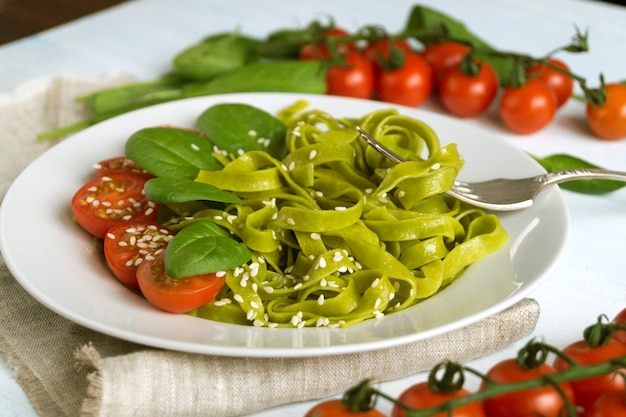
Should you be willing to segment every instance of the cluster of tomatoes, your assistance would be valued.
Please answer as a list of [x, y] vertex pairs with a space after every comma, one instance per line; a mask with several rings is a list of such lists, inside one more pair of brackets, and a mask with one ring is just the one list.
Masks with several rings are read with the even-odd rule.
[[[520, 134], [535, 133], [550, 124], [559, 108], [572, 96], [575, 80], [567, 64], [559, 59], [552, 57], [544, 61], [538, 61], [526, 68], [523, 82], [519, 85], [502, 86], [497, 73], [489, 63], [472, 59], [464, 59], [470, 51], [470, 46], [453, 41], [426, 44], [422, 52], [417, 52], [406, 39], [392, 39], [385, 38], [368, 42], [365, 47], [358, 47], [354, 42], [336, 43], [336, 52], [329, 49], [328, 43], [306, 44], [300, 48], [299, 59], [320, 59], [343, 58], [343, 63], [330, 65], [326, 78], [328, 94], [360, 98], [373, 98], [387, 102], [414, 107], [418, 107], [432, 95], [436, 95], [444, 108], [453, 115], [465, 118], [478, 116], [487, 110], [499, 98], [498, 113], [504, 125], [513, 132]], [[614, 140], [626, 137], [626, 84], [613, 83], [603, 86], [602, 104], [587, 102], [586, 114], [589, 126], [597, 137], [608, 140]], [[341, 38], [350, 36], [346, 30], [336, 27], [323, 33], [322, 38]]]
[[[481, 401], [472, 401], [451, 410], [448, 417], [524, 417], [528, 416], [561, 417], [565, 416], [565, 404], [575, 405], [579, 417], [626, 417], [626, 367], [612, 373], [575, 379], [524, 390], [514, 391], [486, 398]], [[571, 366], [569, 360], [578, 365], [595, 365], [619, 358], [626, 362], [626, 330], [620, 330], [608, 333], [602, 333], [607, 326], [599, 320], [597, 325], [589, 327], [601, 332], [593, 336], [586, 337], [565, 347], [552, 363], [542, 361], [530, 367], [522, 366], [519, 360], [514, 358], [504, 360], [491, 367], [484, 376], [483, 381], [498, 384], [518, 383], [557, 374], [566, 370]], [[404, 407], [414, 410], [426, 410], [452, 400], [471, 395], [469, 391], [462, 387], [456, 386], [454, 390], [444, 390], [432, 381], [426, 381], [411, 386], [401, 393], [393, 407], [391, 417], [404, 417], [412, 414]], [[386, 417], [383, 413], [372, 406], [376, 404], [362, 404], [340, 399], [331, 399], [317, 404], [304, 417], [341, 417], [345, 416]], [[614, 318], [613, 323], [626, 329], [626, 308]], [[589, 340], [606, 338], [600, 342], [594, 343]], [[485, 389], [487, 384], [483, 382], [480, 389]], [[446, 413], [433, 414], [439, 416]]]
[[72, 212], [77, 223], [97, 240], [101, 241], [107, 266], [119, 281], [130, 289], [141, 292], [150, 303], [163, 310], [175, 313], [188, 312], [214, 299], [224, 284], [225, 278], [214, 273], [173, 279], [165, 270], [164, 255], [168, 242], [174, 237], [174, 232], [162, 225], [157, 218], [157, 205], [148, 200], [144, 192], [144, 184], [153, 176], [124, 156], [103, 160], [95, 165], [95, 177], [87, 182], [76, 191], [71, 202]]

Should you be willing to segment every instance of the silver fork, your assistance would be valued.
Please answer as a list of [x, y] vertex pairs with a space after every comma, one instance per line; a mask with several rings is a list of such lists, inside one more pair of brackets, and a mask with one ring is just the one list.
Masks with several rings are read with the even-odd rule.
[[[552, 185], [568, 181], [586, 179], [602, 179], [622, 181], [626, 181], [626, 172], [587, 168], [581, 168], [557, 171], [528, 178], [515, 179], [501, 178], [480, 182], [467, 183], [467, 182], [455, 181], [453, 187], [447, 193], [452, 196], [471, 205], [489, 210], [506, 211], [516, 210], [530, 207], [539, 193], [546, 188]], [[402, 163], [404, 159], [383, 145], [361, 128], [357, 126], [360, 137], [376, 150], [395, 163]]]

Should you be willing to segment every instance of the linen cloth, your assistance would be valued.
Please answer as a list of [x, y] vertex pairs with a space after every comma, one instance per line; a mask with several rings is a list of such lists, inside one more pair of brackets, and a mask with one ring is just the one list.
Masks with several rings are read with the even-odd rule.
[[[463, 328], [430, 339], [376, 351], [331, 356], [292, 358], [241, 358], [192, 354], [151, 348], [104, 335], [68, 321], [40, 304], [18, 285], [0, 255], [0, 353], [6, 356], [18, 382], [42, 417], [208, 416], [217, 417], [240, 416], [290, 402], [317, 399], [341, 393], [366, 378], [381, 382], [400, 378], [430, 369], [444, 359], [463, 362], [485, 355], [527, 336], [535, 327], [539, 314], [539, 304], [531, 299], [526, 299], [498, 314]], [[88, 110], [74, 99], [90, 91], [130, 81], [129, 75], [117, 73], [100, 78], [65, 74], [33, 81], [0, 98], [0, 200], [18, 174], [39, 155], [60, 140], [41, 142], [36, 141], [36, 134], [84, 119]]]

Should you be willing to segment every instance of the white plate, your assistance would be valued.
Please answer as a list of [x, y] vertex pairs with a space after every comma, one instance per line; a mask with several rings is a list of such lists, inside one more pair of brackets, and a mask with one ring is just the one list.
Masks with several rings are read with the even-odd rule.
[[[322, 96], [262, 93], [213, 96], [172, 102], [140, 110], [106, 121], [73, 136], [55, 146], [32, 163], [14, 182], [6, 195], [0, 211], [0, 247], [7, 265], [21, 285], [36, 299], [55, 312], [81, 325], [112, 336], [156, 347], [197, 353], [236, 356], [285, 357], [338, 354], [379, 349], [432, 337], [473, 323], [503, 310], [525, 297], [544, 280], [560, 254], [568, 231], [568, 211], [560, 191], [555, 187], [543, 192], [534, 206], [523, 211], [501, 214], [501, 220], [511, 236], [506, 247], [469, 268], [457, 281], [437, 295], [409, 309], [342, 329], [316, 328], [290, 329], [269, 329], [219, 323], [183, 315], [164, 313], [152, 307], [143, 299], [120, 285], [105, 268], [99, 255], [89, 253], [91, 239], [72, 222], [70, 200], [75, 191], [92, 176], [92, 165], [99, 160], [123, 154], [125, 139], [136, 130], [153, 125], [166, 124], [192, 127], [199, 113], [213, 104], [225, 102], [249, 103], [274, 113], [302, 98], [308, 100], [312, 108], [322, 109], [336, 116], [358, 117], [377, 109], [392, 107], [386, 103]], [[466, 163], [459, 177], [469, 181], [499, 177], [520, 177], [542, 173], [543, 169], [525, 153], [486, 131], [445, 116], [408, 108], [400, 108], [401, 113], [423, 119], [437, 131], [443, 143], [456, 142]]]

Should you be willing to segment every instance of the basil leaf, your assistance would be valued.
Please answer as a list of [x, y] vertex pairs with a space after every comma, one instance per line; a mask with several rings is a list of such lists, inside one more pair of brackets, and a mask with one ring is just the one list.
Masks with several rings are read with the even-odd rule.
[[239, 151], [264, 150], [277, 159], [282, 159], [287, 153], [285, 139], [287, 129], [284, 123], [269, 113], [256, 107], [246, 104], [230, 103], [214, 105], [205, 110], [199, 117], [197, 121], [198, 128], [218, 147], [234, 155]]
[[255, 61], [258, 56], [256, 51], [259, 41], [234, 32], [232, 33], [222, 33], [211, 36], [196, 44], [184, 50], [174, 57], [173, 65], [177, 73], [191, 80], [203, 81], [211, 79], [220, 74], [240, 67]]
[[233, 239], [228, 232], [221, 228], [211, 221], [198, 221], [189, 224], [179, 231], [168, 244], [165, 253], [165, 265], [167, 273], [174, 278], [210, 273], [234, 268], [247, 262], [251, 257], [251, 252], [244, 244]]
[[[495, 51], [494, 47], [476, 35], [468, 29], [464, 23], [452, 17], [434, 9], [424, 6], [419, 5], [412, 8], [407, 22], [405, 26], [405, 32], [415, 34], [417, 39], [424, 44], [432, 42], [436, 39], [436, 34], [445, 34], [462, 41], [468, 42], [479, 49], [487, 51]], [[501, 84], [506, 85], [512, 75], [513, 65], [513, 61], [507, 58], [490, 56], [483, 54], [477, 53], [476, 57], [492, 65], [498, 74]]]
[[326, 70], [325, 64], [313, 60], [307, 61], [284, 61], [253, 63], [223, 74], [206, 83], [194, 83], [185, 85], [183, 93], [186, 97], [239, 92], [295, 92], [317, 94], [324, 94], [326, 90], [325, 74]]
[[237, 196], [230, 192], [222, 190], [212, 185], [191, 180], [183, 179], [167, 178], [157, 177], [147, 181], [144, 186], [144, 190], [146, 195], [149, 200], [160, 203], [182, 203], [194, 201], [209, 201], [238, 204], [242, 204], [242, 201]]
[[[587, 194], [606, 194], [617, 190], [623, 188], [626, 184], [620, 181], [608, 180], [594, 180], [581, 180], [571, 181], [559, 184], [561, 188], [566, 189], [570, 191]], [[577, 157], [565, 154], [555, 154], [541, 158], [533, 156], [534, 159], [541, 164], [544, 169], [549, 172], [577, 168], [600, 168], [600, 167]]]
[[195, 179], [200, 169], [207, 170], [217, 170], [223, 168], [213, 156], [213, 144], [206, 138], [197, 133], [184, 129], [165, 127], [144, 128], [136, 132], [127, 140], [125, 150], [127, 156], [145, 170], [159, 177], [189, 179]]

